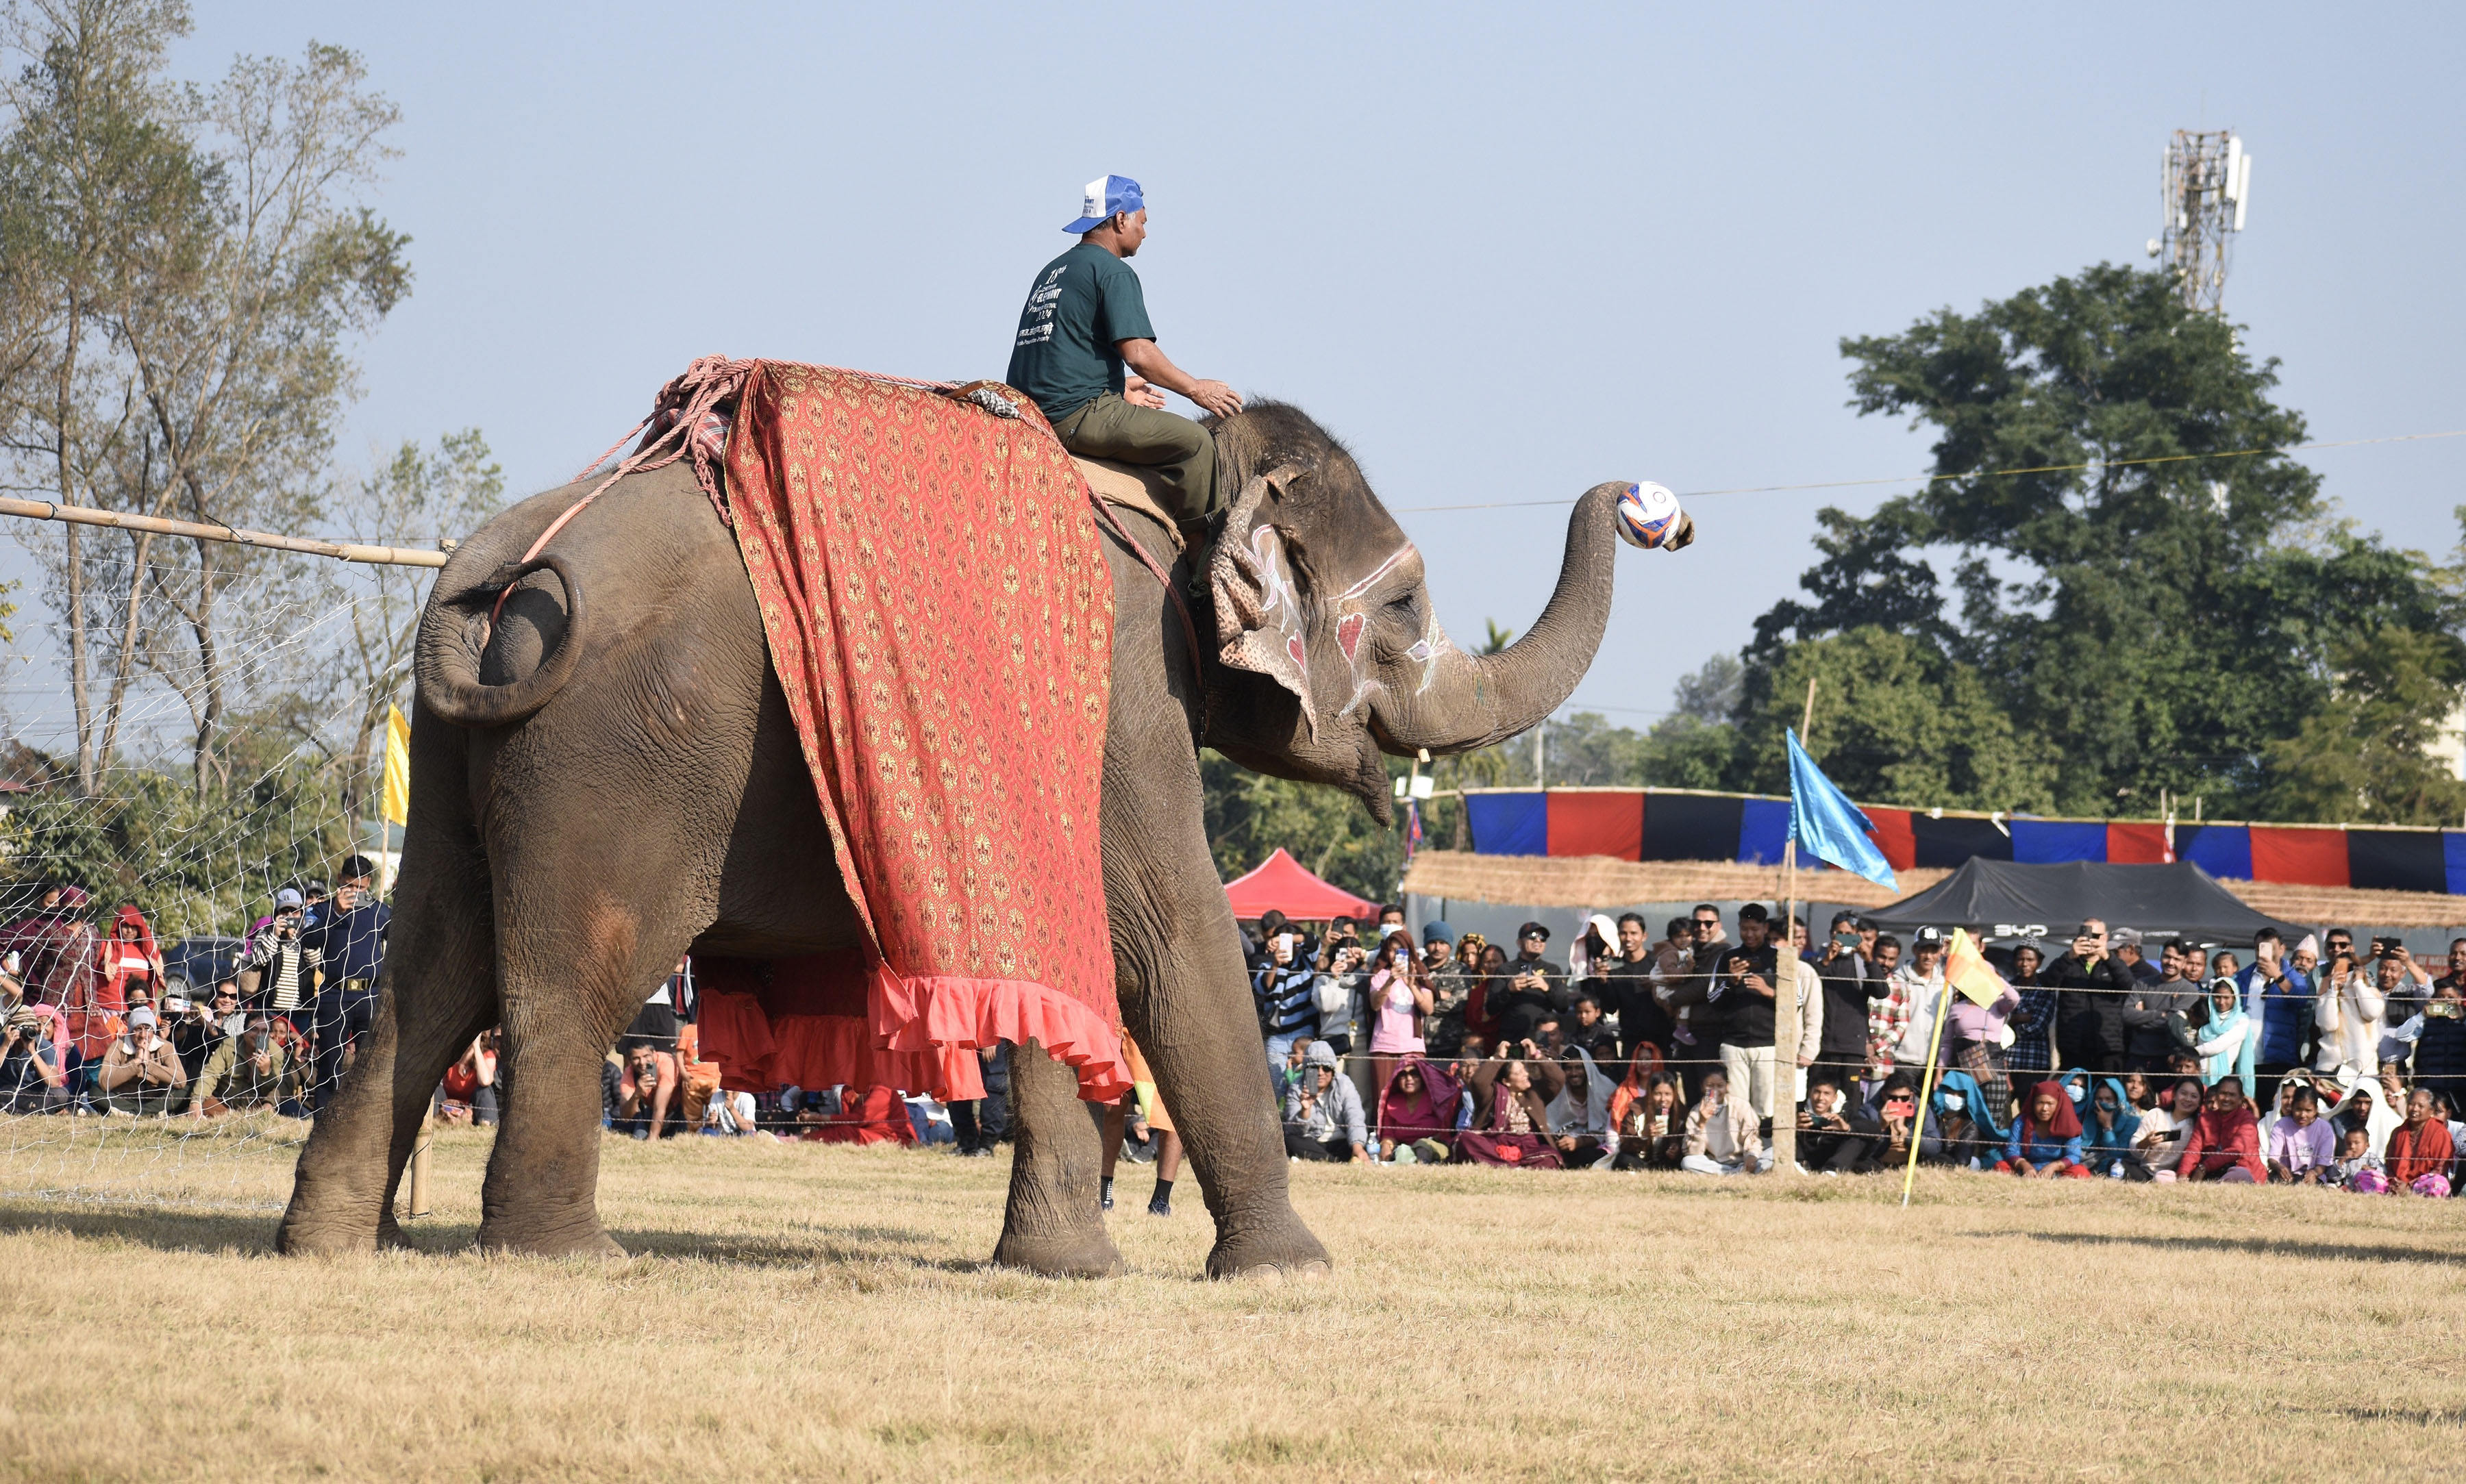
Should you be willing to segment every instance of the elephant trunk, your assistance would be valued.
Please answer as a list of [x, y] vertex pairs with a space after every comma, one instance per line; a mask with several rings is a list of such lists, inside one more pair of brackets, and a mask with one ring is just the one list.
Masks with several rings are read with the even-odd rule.
[[1443, 645], [1431, 680], [1413, 697], [1385, 696], [1375, 702], [1377, 723], [1388, 750], [1403, 754], [1424, 747], [1436, 756], [1469, 751], [1516, 736], [1544, 720], [1565, 700], [1590, 666], [1603, 633], [1611, 605], [1616, 549], [1615, 504], [1629, 484], [1619, 481], [1597, 485], [1579, 500], [1570, 520], [1562, 566], [1554, 593], [1537, 621], [1524, 636], [1498, 653], [1475, 657]]

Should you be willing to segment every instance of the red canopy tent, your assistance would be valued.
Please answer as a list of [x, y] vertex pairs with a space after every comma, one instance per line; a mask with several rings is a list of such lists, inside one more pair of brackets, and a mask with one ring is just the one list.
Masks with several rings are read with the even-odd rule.
[[1361, 918], [1376, 917], [1378, 905], [1361, 899], [1319, 878], [1300, 865], [1280, 846], [1257, 868], [1227, 884], [1225, 889], [1236, 919], [1256, 919], [1272, 908], [1296, 920], [1322, 920], [1340, 915]]

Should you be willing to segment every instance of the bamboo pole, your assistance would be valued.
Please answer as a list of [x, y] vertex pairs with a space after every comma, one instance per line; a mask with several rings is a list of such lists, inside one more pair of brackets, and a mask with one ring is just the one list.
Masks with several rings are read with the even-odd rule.
[[303, 553], [366, 564], [431, 567], [441, 567], [448, 561], [448, 552], [324, 541], [42, 501], [0, 497], [0, 515], [155, 533]]
[[411, 1158], [410, 1164], [405, 1215], [412, 1219], [423, 1218], [431, 1213], [428, 1190], [433, 1129], [424, 1121]]
[[1939, 1068], [1939, 1059], [1944, 1023], [1949, 1013], [1949, 996], [1954, 992], [1948, 980], [1938, 996], [1928, 1059], [1909, 1135], [1910, 1145], [1901, 1206], [1905, 1210], [1909, 1203], [1925, 1122]]
[[[1784, 910], [1777, 929], [1775, 989], [1775, 1052], [1772, 1080], [1774, 1170], [1783, 1175], [1796, 1174], [1795, 1145], [1802, 993], [1821, 992], [1817, 986], [1799, 987], [1805, 965], [1800, 962], [1794, 941], [1794, 920], [1797, 913], [1795, 832], [1794, 824], [1784, 845], [1783, 873]], [[1811, 720], [1817, 678], [1810, 675], [1799, 735], [1804, 745]]]

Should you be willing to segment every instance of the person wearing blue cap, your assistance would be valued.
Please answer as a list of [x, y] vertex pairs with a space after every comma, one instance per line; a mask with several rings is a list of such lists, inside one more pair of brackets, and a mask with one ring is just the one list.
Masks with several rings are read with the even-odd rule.
[[[1128, 264], [1147, 236], [1147, 214], [1139, 184], [1126, 177], [1108, 174], [1086, 187], [1080, 216], [1062, 230], [1079, 234], [1080, 242], [1042, 269], [1022, 309], [1005, 381], [1037, 404], [1065, 446], [1078, 454], [1153, 467], [1165, 486], [1160, 499], [1187, 532], [1216, 511], [1213, 437], [1202, 426], [1166, 411], [1156, 388], [1177, 392], [1211, 413], [1227, 416], [1243, 407], [1239, 395], [1223, 382], [1195, 378], [1180, 370], [1157, 348], [1137, 276]], [[1143, 379], [1141, 388], [1129, 386], [1129, 371]]]

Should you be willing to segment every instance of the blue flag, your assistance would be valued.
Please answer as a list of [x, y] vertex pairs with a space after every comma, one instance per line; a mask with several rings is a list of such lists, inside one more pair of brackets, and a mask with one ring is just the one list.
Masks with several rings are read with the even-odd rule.
[[1823, 860], [1896, 891], [1895, 876], [1870, 836], [1873, 827], [1860, 809], [1827, 778], [1806, 754], [1792, 729], [1786, 735], [1791, 780], [1790, 835], [1803, 850]]

